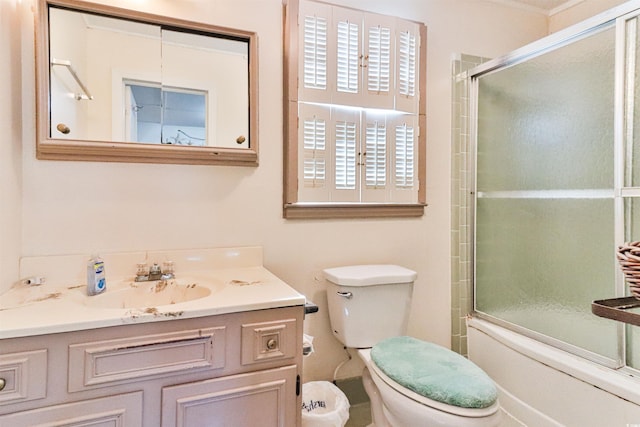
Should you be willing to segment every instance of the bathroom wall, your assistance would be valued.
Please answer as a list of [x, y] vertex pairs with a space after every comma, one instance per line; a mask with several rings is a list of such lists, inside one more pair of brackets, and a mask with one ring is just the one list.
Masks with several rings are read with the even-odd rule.
[[[256, 168], [46, 161], [35, 159], [33, 47], [31, 15], [32, 0], [0, 0], [0, 63], [9, 65], [0, 67], [0, 118], [4, 130], [10, 130], [10, 140], [0, 144], [0, 251], [0, 289], [6, 289], [15, 281], [20, 256], [254, 245], [264, 246], [265, 266], [320, 305], [320, 312], [306, 318], [305, 331], [315, 337], [316, 352], [305, 360], [305, 380], [330, 378], [345, 353], [330, 333], [322, 268], [357, 263], [397, 263], [418, 271], [410, 324], [410, 334], [450, 347], [451, 293], [450, 289], [451, 63], [454, 54], [461, 52], [493, 58], [547, 34], [547, 16], [482, 0], [335, 0], [339, 4], [423, 21], [428, 25], [427, 144], [427, 207], [423, 218], [413, 219], [326, 220], [304, 221], [282, 219], [282, 8], [280, 0], [220, 0], [214, 1], [122, 0], [102, 2], [171, 16], [257, 31], [259, 35], [260, 69], [260, 166]], [[361, 366], [356, 362], [345, 365], [338, 377], [359, 375]]]
[[[30, 13], [17, 2], [1, 0], [0, 5], [0, 60], [3, 64], [0, 68], [0, 127], [2, 134], [0, 141], [0, 292], [8, 287], [16, 279], [18, 272], [18, 258], [21, 252], [21, 227], [22, 151], [23, 131], [22, 110], [26, 108], [33, 117], [33, 103], [22, 101], [22, 87], [25, 77], [21, 63], [21, 35], [28, 34], [32, 27], [29, 23], [21, 26], [23, 19], [30, 19]], [[32, 68], [27, 65], [26, 79], [31, 78], [29, 73]]]
[[549, 17], [549, 33], [552, 33], [584, 20], [621, 4], [627, 2], [624, 0], [584, 0]]

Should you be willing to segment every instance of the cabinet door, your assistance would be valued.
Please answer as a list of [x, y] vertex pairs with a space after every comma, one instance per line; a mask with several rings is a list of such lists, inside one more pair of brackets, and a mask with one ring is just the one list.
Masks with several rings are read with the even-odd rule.
[[197, 426], [210, 427], [245, 426], [276, 427], [286, 427], [295, 425], [298, 408], [296, 396], [296, 365], [286, 367], [196, 382], [163, 388], [162, 395], [162, 427], [193, 427]]

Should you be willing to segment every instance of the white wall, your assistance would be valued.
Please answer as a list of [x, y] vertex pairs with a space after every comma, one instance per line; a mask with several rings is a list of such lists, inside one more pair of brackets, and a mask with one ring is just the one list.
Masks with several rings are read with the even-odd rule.
[[[0, 185], [3, 211], [10, 210], [0, 217], [1, 278], [0, 289], [6, 289], [15, 278], [19, 256], [252, 245], [264, 246], [265, 266], [320, 305], [320, 313], [306, 317], [305, 331], [316, 337], [316, 353], [305, 360], [305, 380], [330, 378], [344, 353], [330, 333], [321, 271], [326, 267], [359, 263], [397, 263], [418, 271], [409, 333], [449, 347], [450, 339], [450, 80], [452, 55], [459, 52], [494, 58], [547, 34], [546, 16], [481, 0], [339, 0], [335, 3], [422, 21], [428, 25], [427, 110], [427, 203], [424, 217], [418, 219], [301, 221], [282, 219], [282, 9], [280, 0], [219, 0], [214, 2], [157, 0], [123, 0], [102, 2], [181, 18], [257, 31], [259, 36], [260, 94], [260, 166], [256, 168], [43, 161], [35, 159], [33, 100], [34, 94], [30, 10], [33, 0], [2, 0], [0, 64], [18, 63], [20, 59], [15, 51], [4, 49], [6, 43], [23, 46], [22, 71], [17, 64], [0, 68], [0, 118], [15, 129], [10, 144], [0, 144], [1, 173], [10, 168], [22, 186], [3, 180]], [[339, 376], [359, 375], [360, 365], [352, 362]], [[19, 31], [11, 31], [15, 16], [22, 14], [30, 15], [23, 20]], [[25, 119], [19, 124], [21, 102], [25, 102]], [[21, 162], [13, 151], [22, 149]], [[21, 237], [14, 235], [21, 228]]]
[[[21, 252], [21, 240], [20, 236], [22, 208], [21, 207], [23, 127], [22, 114], [23, 109], [33, 115], [33, 102], [23, 102], [22, 97], [23, 82], [28, 87], [30, 74], [24, 74], [21, 64], [21, 36], [32, 30], [27, 20], [31, 19], [28, 9], [21, 7], [15, 2], [2, 0], [0, 4], [0, 60], [3, 65], [0, 68], [0, 127], [2, 131], [0, 139], [0, 292], [8, 287], [18, 278], [18, 257]], [[32, 72], [32, 67], [27, 66], [27, 73]], [[24, 20], [27, 24], [21, 26]]]
[[549, 19], [549, 32], [552, 33], [584, 20], [621, 4], [626, 2], [623, 0], [584, 0], [571, 7], [553, 15]]

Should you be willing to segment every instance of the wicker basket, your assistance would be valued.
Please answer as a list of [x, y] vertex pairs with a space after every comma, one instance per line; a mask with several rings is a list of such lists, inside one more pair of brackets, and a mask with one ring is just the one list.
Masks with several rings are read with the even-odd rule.
[[636, 299], [640, 299], [640, 241], [633, 242], [627, 243], [618, 247], [617, 253], [617, 257], [631, 293]]

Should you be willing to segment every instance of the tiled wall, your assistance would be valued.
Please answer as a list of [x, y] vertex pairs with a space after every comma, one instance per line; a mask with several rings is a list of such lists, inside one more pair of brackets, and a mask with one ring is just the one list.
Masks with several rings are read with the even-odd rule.
[[471, 262], [472, 252], [471, 204], [472, 198], [470, 193], [471, 189], [472, 158], [470, 154], [470, 116], [469, 95], [470, 88], [467, 71], [486, 61], [486, 58], [462, 54], [452, 61], [452, 190], [451, 247], [452, 267], [451, 318], [452, 326], [451, 349], [466, 356], [467, 352], [467, 336], [465, 318], [472, 309], [472, 266]]

